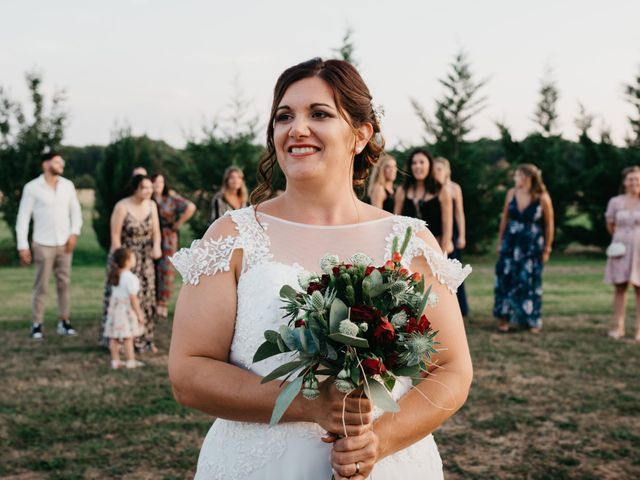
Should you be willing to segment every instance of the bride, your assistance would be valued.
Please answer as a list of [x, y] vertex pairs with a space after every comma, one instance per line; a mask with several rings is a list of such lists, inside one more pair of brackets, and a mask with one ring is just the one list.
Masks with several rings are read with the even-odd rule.
[[[291, 479], [328, 480], [333, 472], [336, 479], [442, 479], [442, 463], [431, 433], [465, 403], [472, 377], [472, 366], [455, 290], [471, 269], [446, 259], [424, 222], [388, 213], [358, 200], [353, 188], [362, 186], [371, 166], [378, 160], [384, 145], [367, 86], [353, 66], [345, 61], [313, 59], [285, 70], [276, 83], [267, 136], [267, 152], [259, 166], [259, 185], [252, 195], [253, 206], [230, 212], [212, 224], [201, 241], [177, 253], [172, 260], [185, 281], [176, 306], [169, 362], [170, 378], [177, 401], [217, 417], [204, 441], [198, 461], [196, 479]], [[429, 318], [443, 348], [432, 358], [431, 373], [413, 389], [410, 380], [402, 377], [392, 392], [402, 409], [397, 414], [378, 412], [365, 397], [343, 398], [329, 378], [320, 385], [321, 396], [311, 402], [299, 394], [276, 427], [267, 426], [280, 389], [279, 382], [260, 383], [262, 377], [289, 359], [283, 354], [254, 364], [251, 358], [264, 339], [262, 333], [283, 323], [279, 290], [283, 284], [296, 285], [304, 271], [319, 271], [319, 259], [328, 252], [345, 259], [358, 252], [366, 253], [379, 266], [390, 257], [393, 237], [402, 236], [409, 225], [414, 234], [402, 261], [405, 267], [423, 274], [440, 300]], [[272, 200], [271, 176], [278, 166], [286, 176], [286, 191]]]

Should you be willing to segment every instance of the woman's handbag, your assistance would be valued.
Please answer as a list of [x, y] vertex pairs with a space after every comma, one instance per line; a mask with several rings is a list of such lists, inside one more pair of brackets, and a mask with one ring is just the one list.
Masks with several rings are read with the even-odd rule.
[[606, 256], [612, 258], [616, 258], [624, 256], [626, 252], [626, 248], [624, 243], [620, 242], [613, 242], [606, 248]]

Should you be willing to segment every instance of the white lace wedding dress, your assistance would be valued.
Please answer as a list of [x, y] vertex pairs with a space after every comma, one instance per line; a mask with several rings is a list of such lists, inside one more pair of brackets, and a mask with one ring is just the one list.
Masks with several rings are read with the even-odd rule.
[[[276, 329], [283, 323], [278, 292], [285, 283], [298, 288], [298, 274], [304, 271], [319, 271], [319, 259], [326, 253], [333, 253], [344, 259], [358, 252], [366, 253], [380, 266], [390, 257], [393, 236], [403, 237], [407, 226], [411, 226], [414, 232], [426, 230], [424, 222], [406, 217], [394, 216], [353, 225], [333, 226], [319, 226], [293, 223], [258, 212], [257, 221], [252, 206], [228, 213], [235, 225], [236, 233], [216, 240], [195, 241], [189, 249], [182, 249], [171, 259], [186, 283], [198, 285], [200, 276], [229, 270], [230, 259], [234, 249], [242, 249], [243, 269], [237, 287], [237, 315], [229, 362], [263, 376], [288, 359], [281, 355], [253, 364], [252, 358], [259, 345], [264, 341], [263, 332], [268, 329]], [[267, 425], [217, 419], [205, 438], [199, 457], [196, 479], [253, 480], [263, 479], [330, 480], [331, 474], [329, 459], [331, 445], [321, 442], [320, 438], [325, 432], [315, 423], [284, 423], [271, 428]], [[371, 476], [373, 480], [410, 479], [439, 479], [443, 477], [441, 460], [432, 434], [378, 463]], [[468, 266], [463, 269], [459, 262], [447, 259], [414, 235], [402, 260], [407, 269], [415, 255], [424, 255], [438, 280], [454, 291], [471, 270]], [[410, 389], [410, 380], [397, 382], [393, 395], [397, 400]]]

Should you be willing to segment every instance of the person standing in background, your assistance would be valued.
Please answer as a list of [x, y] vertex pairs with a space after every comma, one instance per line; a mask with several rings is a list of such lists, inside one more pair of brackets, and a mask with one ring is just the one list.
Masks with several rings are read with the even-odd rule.
[[[462, 258], [461, 254], [466, 245], [466, 221], [465, 217], [462, 190], [459, 184], [451, 180], [451, 170], [450, 163], [445, 157], [438, 157], [433, 160], [434, 177], [437, 181], [442, 184], [444, 188], [448, 189], [452, 199], [453, 226], [452, 233], [453, 252], [448, 256], [462, 262]], [[463, 282], [458, 288], [457, 295], [462, 315], [467, 317], [469, 310], [468, 303]]]
[[429, 229], [436, 238], [443, 252], [446, 256], [453, 251], [452, 236], [452, 221], [453, 217], [451, 196], [448, 189], [442, 188], [441, 184], [435, 179], [432, 165], [432, 156], [425, 150], [419, 149], [412, 152], [408, 159], [404, 185], [397, 189], [395, 199], [394, 213], [422, 220], [426, 222]]
[[509, 331], [509, 322], [529, 329], [530, 333], [538, 334], [542, 327], [541, 311], [542, 305], [542, 272], [544, 263], [548, 261], [552, 248], [554, 233], [554, 215], [552, 203], [543, 181], [540, 170], [533, 164], [520, 164], [514, 174], [514, 186], [507, 193], [500, 222], [497, 251], [499, 257], [496, 267], [495, 300], [493, 315], [499, 320], [498, 332], [505, 333]]
[[[149, 176], [137, 175], [131, 179], [128, 189], [129, 195], [116, 204], [111, 215], [111, 245], [110, 256], [108, 260], [109, 272], [112, 268], [111, 254], [120, 247], [127, 247], [135, 253], [137, 261], [131, 271], [137, 276], [140, 282], [140, 290], [138, 294], [145, 319], [145, 327], [144, 334], [136, 339], [134, 343], [138, 351], [156, 353], [157, 349], [154, 342], [154, 332], [156, 316], [155, 270], [153, 260], [161, 258], [161, 237], [158, 210], [155, 204], [151, 199], [153, 192], [153, 186]], [[104, 338], [104, 327], [107, 319], [111, 293], [111, 285], [106, 282], [100, 338]]]
[[211, 212], [210, 221], [212, 222], [221, 217], [228, 211], [234, 210], [248, 206], [248, 191], [244, 179], [244, 173], [239, 167], [232, 165], [227, 168], [223, 174], [222, 187], [220, 191], [213, 196], [211, 204]]
[[162, 241], [161, 240], [162, 257], [155, 262], [156, 282], [157, 315], [165, 319], [168, 315], [168, 305], [171, 298], [173, 284], [175, 276], [175, 270], [171, 267], [168, 258], [177, 252], [179, 245], [179, 230], [195, 213], [196, 207], [192, 202], [170, 191], [169, 187], [163, 174], [156, 174], [151, 177], [154, 191], [153, 198], [158, 208]]
[[634, 166], [623, 169], [622, 174], [621, 194], [610, 199], [605, 215], [607, 228], [612, 237], [612, 244], [607, 250], [608, 257], [605, 273], [605, 282], [614, 285], [614, 311], [613, 324], [608, 334], [612, 339], [619, 339], [625, 336], [625, 316], [627, 293], [629, 282], [634, 286], [636, 301], [636, 324], [635, 341], [640, 343], [640, 167]]
[[389, 212], [393, 214], [394, 208], [395, 187], [394, 183], [397, 176], [397, 164], [395, 158], [385, 153], [381, 160], [372, 168], [371, 181], [368, 188], [368, 194], [371, 205]]
[[[53, 271], [56, 280], [59, 316], [57, 331], [61, 336], [72, 336], [77, 334], [70, 322], [70, 298], [69, 291], [72, 261], [72, 254], [82, 227], [82, 213], [73, 182], [61, 176], [64, 171], [65, 161], [57, 152], [52, 151], [42, 155], [41, 160], [43, 174], [25, 185], [20, 202], [16, 224], [17, 246], [21, 262], [26, 265], [34, 261], [36, 269], [36, 276], [33, 291], [31, 339], [38, 340], [43, 338], [42, 328], [46, 296], [50, 274]], [[28, 238], [29, 224], [33, 217], [33, 256], [29, 247]]]

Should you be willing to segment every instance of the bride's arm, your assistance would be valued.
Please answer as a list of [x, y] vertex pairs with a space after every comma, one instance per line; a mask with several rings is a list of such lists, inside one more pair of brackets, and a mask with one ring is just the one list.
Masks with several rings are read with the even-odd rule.
[[[332, 464], [338, 473], [346, 476], [354, 474], [353, 465], [359, 461], [364, 479], [376, 462], [415, 443], [437, 429], [465, 403], [472, 380], [473, 370], [463, 322], [456, 296], [435, 278], [425, 258], [421, 255], [415, 258], [411, 266], [413, 271], [421, 272], [424, 276], [426, 285], [432, 285], [432, 292], [438, 294], [439, 300], [435, 307], [428, 307], [425, 313], [430, 321], [434, 331], [439, 331], [435, 340], [441, 343], [437, 347], [440, 351], [431, 357], [434, 365], [430, 368], [431, 374], [399, 400], [400, 413], [387, 413], [374, 422], [373, 430], [359, 437], [344, 438], [336, 442], [332, 456]], [[431, 234], [419, 233], [418, 236], [422, 238], [428, 246], [440, 251], [437, 241]], [[362, 477], [352, 476], [357, 479]]]
[[[179, 403], [225, 419], [265, 423], [269, 422], [276, 399], [281, 391], [278, 382], [260, 383], [262, 377], [229, 363], [229, 354], [235, 326], [237, 297], [236, 291], [242, 263], [242, 250], [235, 250], [231, 258], [229, 270], [201, 276], [197, 285], [183, 285], [176, 305], [169, 359], [169, 374], [175, 397]], [[341, 431], [342, 421], [336, 413], [342, 411], [342, 398], [337, 389], [324, 387], [321, 397], [313, 401], [306, 400], [299, 394], [281, 421], [314, 421], [330, 431]], [[226, 216], [214, 224], [202, 240], [215, 239], [235, 234], [231, 220]], [[359, 426], [360, 417], [355, 415], [346, 421], [355, 425], [348, 427], [349, 435], [362, 433], [365, 427]]]

